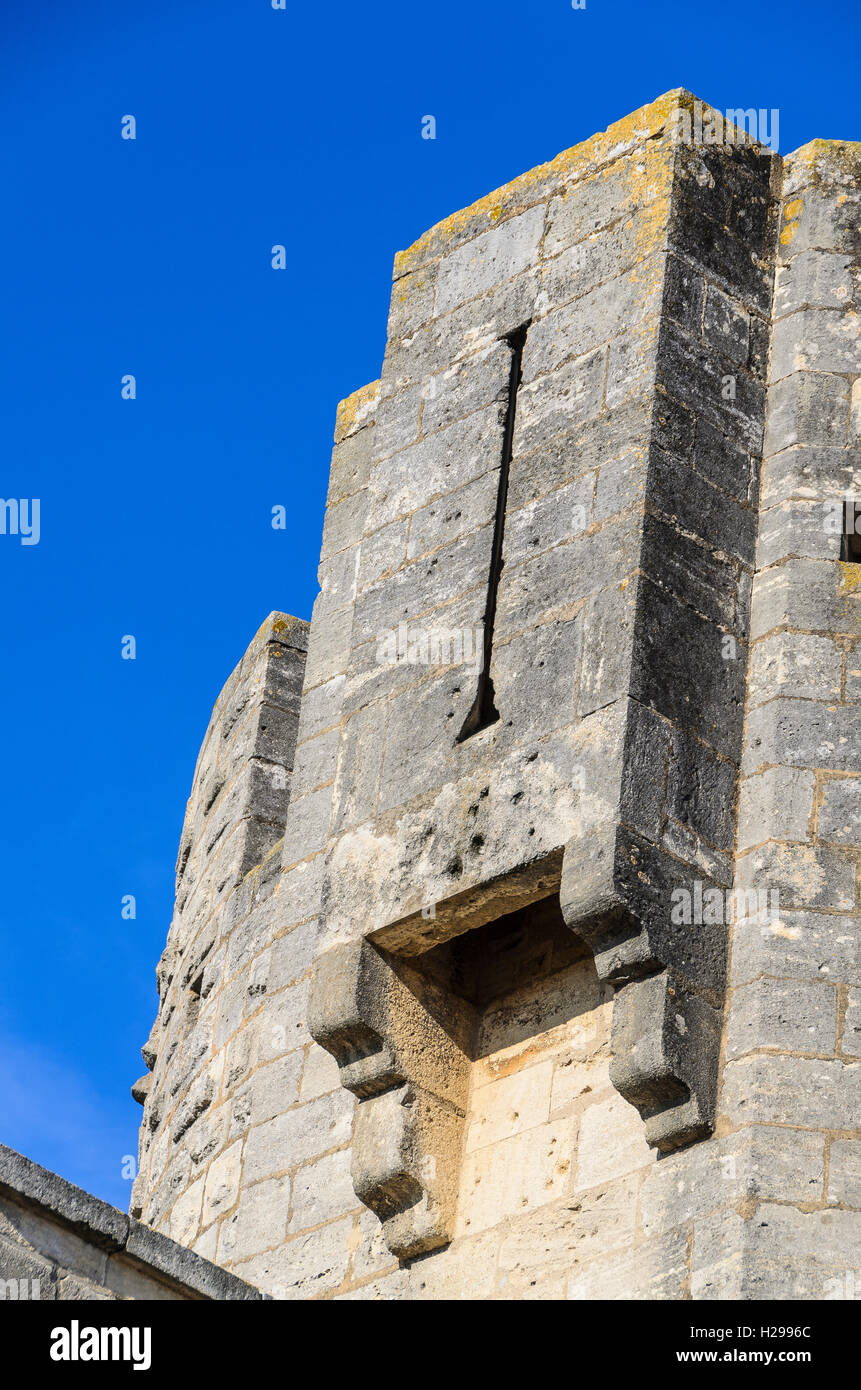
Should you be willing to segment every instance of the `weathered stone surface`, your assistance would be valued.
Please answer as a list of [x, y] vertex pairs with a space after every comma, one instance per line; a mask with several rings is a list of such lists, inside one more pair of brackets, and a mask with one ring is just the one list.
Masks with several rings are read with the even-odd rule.
[[[856, 1134], [861, 1072], [861, 968], [858, 953], [859, 588], [843, 535], [843, 498], [861, 490], [858, 147], [820, 141], [782, 160], [677, 91], [432, 229], [396, 261], [382, 376], [339, 407], [314, 620], [259, 641], [227, 684], [201, 753], [180, 854], [176, 921], [159, 971], [160, 1019], [146, 1045], [141, 1165], [133, 1210], [279, 1298], [824, 1298], [845, 1272], [859, 1230]], [[691, 138], [705, 114], [725, 139]]]
[[817, 818], [817, 834], [821, 840], [850, 845], [861, 845], [861, 778], [835, 778], [824, 783], [823, 795]]
[[798, 1124], [806, 1128], [829, 1130], [852, 1130], [861, 1089], [861, 1065], [834, 1060], [777, 1055], [751, 1057], [730, 1063], [726, 1066], [723, 1099], [727, 1116], [739, 1124], [755, 1121], [768, 1124]]
[[855, 1208], [861, 1208], [861, 1142], [853, 1140], [834, 1140], [829, 1147], [828, 1202]]
[[829, 982], [810, 982], [777, 980], [764, 978], [742, 986], [733, 993], [733, 1006], [726, 1037], [726, 1053], [729, 1058], [740, 1057], [749, 1051], [760, 1050], [831, 1055], [834, 1051], [836, 1038], [837, 999], [835, 987]]
[[23, 1297], [76, 1300], [80, 1298], [260, 1299], [261, 1293], [193, 1252], [174, 1243], [6, 1147], [0, 1145], [0, 1278], [38, 1282]]
[[441, 259], [438, 269], [434, 313], [441, 314], [511, 278], [520, 271], [535, 263], [544, 229], [545, 209], [542, 203], [479, 236]]
[[831, 980], [836, 983], [861, 983], [861, 964], [857, 949], [857, 924], [853, 917], [829, 913], [781, 909], [779, 917], [763, 923], [748, 923], [734, 929], [732, 947], [732, 977], [734, 982], [741, 983], [763, 973], [775, 976]]

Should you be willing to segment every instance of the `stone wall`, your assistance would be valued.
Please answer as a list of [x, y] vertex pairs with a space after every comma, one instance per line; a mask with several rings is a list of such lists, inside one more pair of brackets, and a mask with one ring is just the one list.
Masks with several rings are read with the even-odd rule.
[[176, 909], [158, 972], [160, 1010], [142, 1054], [149, 1070], [132, 1091], [144, 1105], [139, 1172], [132, 1194], [132, 1214], [210, 1258], [215, 1258], [219, 1222], [236, 1204], [241, 1177], [243, 1143], [248, 1125], [281, 1111], [290, 1077], [272, 1027], [258, 1044], [257, 1021], [266, 990], [276, 993], [291, 977], [290, 951], [273, 944], [279, 933], [273, 903], [292, 771], [308, 625], [275, 612], [266, 620], [220, 694], [196, 766], [178, 857]]
[[726, 1285], [741, 1297], [761, 1292], [853, 1297], [861, 1267], [861, 1009], [859, 966], [861, 914], [857, 883], [861, 852], [861, 684], [859, 680], [859, 567], [844, 560], [843, 499], [854, 495], [861, 480], [861, 340], [861, 147], [816, 140], [783, 161], [761, 509], [753, 596], [747, 720], [738, 830], [737, 881], [742, 888], [780, 892], [780, 919], [759, 931], [737, 929], [733, 938], [730, 998], [726, 1022], [723, 1109], [727, 1126], [779, 1126], [777, 1142], [788, 1174], [787, 1189], [767, 1193], [782, 1204], [760, 1203], [754, 1212], [730, 1212], [714, 1234], [712, 1259], [727, 1262]]
[[[676, 91], [454, 216], [397, 257], [382, 378], [341, 405], [298, 725], [278, 727], [267, 757], [291, 772], [289, 805], [267, 815], [263, 858], [245, 832], [225, 878], [201, 858], [211, 840], [205, 770], [195, 783], [180, 864], [191, 865], [190, 893], [181, 881], [155, 1038], [137, 1199], [147, 1220], [278, 1298], [606, 1298], [839, 1297], [853, 1276], [858, 1193], [857, 808], [852, 798], [860, 730], [853, 709], [859, 590], [841, 517], [859, 470], [859, 147], [819, 142], [781, 161], [705, 110], [716, 137], [694, 146], [683, 132], [694, 98]], [[198, 1022], [183, 1053], [173, 1018], [199, 973], [195, 940], [213, 910]], [[739, 919], [726, 900], [732, 889], [778, 890], [780, 909], [762, 922]], [[673, 913], [679, 891], [722, 906], [685, 922]]]
[[[740, 141], [695, 152], [675, 139], [678, 99], [668, 99], [489, 199], [483, 216], [464, 214], [399, 260], [381, 388], [368, 518], [358, 551], [357, 595], [341, 737], [339, 792], [327, 853], [310, 1031], [340, 1060], [343, 1085], [359, 1098], [351, 1148], [355, 1189], [382, 1219], [385, 1243], [400, 1261], [395, 1287], [442, 1297], [450, 1281], [507, 1296], [558, 1295], [591, 1249], [586, 1240], [601, 1212], [592, 1252], [631, 1247], [653, 1144], [668, 1152], [713, 1128], [726, 945], [726, 924], [673, 934], [667, 922], [671, 888], [693, 880], [729, 888], [764, 403], [771, 157]], [[604, 1084], [591, 1087], [574, 1063], [571, 1105], [553, 1106], [553, 1034], [535, 1021], [532, 1052], [549, 1051], [544, 1069], [483, 1093], [481, 1047], [489, 1013], [509, 1005], [503, 994], [451, 1012], [470, 932], [489, 953], [488, 928], [555, 896], [568, 928], [594, 951], [595, 986], [616, 986]], [[467, 741], [456, 739], [473, 696], [474, 673], [426, 660], [381, 661], [379, 635], [405, 624], [409, 636], [478, 628], [484, 619], [513, 332], [526, 323], [491, 665], [498, 719]], [[476, 1145], [475, 1104], [506, 1111], [520, 1083], [535, 1106], [512, 1104], [504, 1148]], [[514, 988], [539, 1010], [544, 969], [526, 962]], [[400, 323], [411, 277], [421, 278], [423, 322]], [[468, 1063], [456, 1090], [447, 1039], [455, 1030]], [[482, 1186], [479, 1219], [467, 1215], [474, 1186]], [[370, 550], [376, 565], [363, 585], [362, 561]]]
[[0, 1145], [0, 1301], [112, 1300], [259, 1300], [260, 1293], [221, 1269], [4, 1146]]
[[[195, 1063], [202, 1093], [179, 1079], [173, 1052], [149, 1041], [143, 1053], [153, 1064], [153, 1097], [172, 1094], [186, 1130], [171, 1129], [169, 1112], [158, 1113], [156, 1130], [150, 1129], [150, 1098], [143, 1113], [141, 1174], [133, 1197], [147, 1222], [278, 1297], [310, 1297], [341, 1285], [371, 1218], [353, 1192], [349, 1171], [352, 1100], [340, 1087], [337, 1066], [312, 1040], [307, 1028], [308, 992], [318, 916], [323, 847], [332, 799], [344, 663], [340, 644], [350, 641], [353, 589], [342, 577], [344, 539], [364, 505], [377, 392], [369, 387], [339, 407], [320, 570], [321, 589], [306, 644], [304, 624], [273, 614], [237, 671], [277, 659], [288, 678], [292, 712], [299, 682], [304, 679], [298, 729], [268, 756], [278, 766], [291, 769], [283, 833], [258, 865], [241, 876], [241, 860], [219, 894], [203, 943], [208, 951], [205, 1012], [199, 1015], [200, 1054]], [[235, 672], [218, 702], [194, 780], [197, 787], [213, 729], [216, 738], [238, 676]], [[155, 1039], [170, 1035], [169, 998], [153, 1028]], [[268, 631], [286, 623], [277, 634], [286, 656], [273, 657]], [[196, 881], [204, 893], [213, 879], [209, 870]], [[185, 822], [184, 844], [201, 839]], [[193, 791], [188, 815], [201, 823]], [[258, 697], [268, 689], [268, 677], [255, 681]], [[256, 728], [253, 712], [244, 719], [249, 732]]]

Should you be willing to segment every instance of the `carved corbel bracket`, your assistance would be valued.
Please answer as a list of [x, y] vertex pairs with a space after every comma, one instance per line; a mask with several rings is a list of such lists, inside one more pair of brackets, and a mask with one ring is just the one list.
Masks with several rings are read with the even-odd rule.
[[342, 1084], [358, 1098], [352, 1149], [352, 1178], [357, 1195], [380, 1219], [388, 1246], [399, 1258], [409, 1258], [443, 1245], [451, 1239], [469, 1075], [467, 1032], [470, 1025], [469, 1007], [452, 1000], [412, 969], [363, 941], [333, 946], [316, 960], [309, 1004], [309, 1029], [314, 1039], [338, 1060]]
[[[610, 1077], [617, 1089], [642, 1114], [648, 1143], [665, 1152], [709, 1134], [714, 1121], [726, 955], [726, 924], [673, 924], [671, 911], [672, 893], [694, 872], [661, 848], [622, 826], [614, 825], [568, 844], [564, 857], [560, 898], [564, 921], [592, 948], [599, 977], [615, 986]], [[703, 877], [704, 889], [721, 886]]]

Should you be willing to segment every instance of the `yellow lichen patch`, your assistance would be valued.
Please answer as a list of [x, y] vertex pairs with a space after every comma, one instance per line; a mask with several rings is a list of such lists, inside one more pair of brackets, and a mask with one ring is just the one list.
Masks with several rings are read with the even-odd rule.
[[816, 138], [793, 153], [791, 157], [794, 161], [799, 159], [832, 158], [838, 160], [846, 158], [857, 160], [861, 155], [861, 141], [850, 141]]
[[847, 594], [858, 594], [861, 590], [861, 566], [852, 563], [840, 561], [840, 590]]
[[635, 223], [635, 240], [638, 248], [644, 256], [655, 250], [665, 248], [671, 208], [671, 201], [669, 197], [662, 196], [640, 210]]
[[796, 198], [786, 204], [783, 213], [784, 220], [790, 224], [783, 229], [780, 234], [780, 243], [787, 246], [798, 232], [800, 224], [798, 220], [802, 214], [804, 205], [802, 198]]
[[285, 613], [273, 611], [260, 626], [252, 640], [251, 647], [258, 643], [264, 643], [270, 640], [273, 636], [279, 636], [293, 629], [301, 629], [307, 627], [306, 623], [302, 620]]
[[473, 235], [497, 223], [502, 218], [557, 190], [569, 180], [595, 172], [602, 166], [628, 152], [638, 144], [661, 133], [680, 109], [691, 105], [694, 98], [682, 89], [675, 89], [577, 145], [559, 154], [553, 160], [538, 166], [432, 227], [410, 247], [396, 254], [394, 272], [396, 277], [403, 275], [469, 232]]
[[806, 184], [815, 185], [822, 182], [845, 181], [855, 185], [861, 163], [861, 142], [852, 142], [815, 139], [786, 157], [785, 167], [790, 184], [800, 188]]
[[380, 380], [377, 380], [360, 388], [339, 403], [336, 416], [335, 442], [338, 443], [371, 420], [375, 411], [379, 397]]

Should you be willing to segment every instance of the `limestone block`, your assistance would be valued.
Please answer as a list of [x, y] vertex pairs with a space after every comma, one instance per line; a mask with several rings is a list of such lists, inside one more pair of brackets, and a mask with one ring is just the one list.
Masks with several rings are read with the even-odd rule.
[[536, 1277], [537, 1263], [545, 1280], [561, 1280], [563, 1288], [572, 1273], [572, 1251], [580, 1267], [610, 1251], [630, 1249], [634, 1234], [636, 1178], [623, 1178], [602, 1187], [574, 1195], [561, 1202], [542, 1204], [538, 1211], [529, 1211], [512, 1220], [499, 1245], [499, 1285], [502, 1295], [521, 1289]]
[[537, 259], [539, 243], [543, 234], [545, 209], [539, 205], [482, 234], [442, 259], [438, 271], [435, 305], [435, 314], [443, 314], [457, 305], [482, 293], [533, 264]]
[[707, 288], [703, 317], [703, 336], [717, 351], [744, 366], [748, 362], [750, 342], [750, 315], [730, 297], [712, 285]]
[[606, 1100], [595, 1103], [584, 1111], [580, 1124], [577, 1147], [576, 1190], [587, 1189], [651, 1166], [655, 1157], [654, 1151], [646, 1142], [642, 1120], [637, 1110], [618, 1094], [611, 1094]]
[[392, 289], [388, 325], [388, 336], [390, 340], [407, 336], [432, 316], [438, 266], [434, 263], [423, 266], [420, 270], [402, 274], [395, 279]]
[[216, 1159], [212, 1162], [208, 1170], [204, 1189], [202, 1219], [204, 1225], [209, 1225], [211, 1221], [231, 1208], [238, 1197], [241, 1166], [242, 1143], [238, 1139]]
[[738, 849], [742, 852], [767, 839], [790, 841], [805, 841], [809, 835], [815, 787], [815, 775], [808, 770], [780, 767], [773, 767], [742, 781], [739, 788]]
[[845, 440], [849, 414], [849, 389], [845, 377], [829, 374], [821, 370], [796, 370], [772, 385], [769, 391], [767, 424], [763, 450], [768, 456], [798, 443], [826, 446], [841, 446]]
[[330, 1223], [314, 1232], [290, 1238], [275, 1249], [235, 1263], [234, 1272], [268, 1293], [277, 1300], [306, 1300], [325, 1296], [342, 1285], [349, 1265], [349, 1237], [352, 1227], [352, 1219]]
[[776, 268], [774, 296], [774, 317], [782, 317], [806, 307], [821, 309], [841, 309], [856, 296], [851, 271], [851, 259], [848, 255], [810, 248], [800, 251], [789, 261]]
[[852, 917], [827, 913], [791, 910], [781, 907], [779, 918], [762, 923], [747, 923], [734, 927], [732, 947], [732, 983], [742, 983], [763, 973], [791, 978], [831, 980], [835, 983], [861, 983], [861, 966], [857, 951], [857, 921]]
[[339, 1091], [316, 1099], [306, 1105], [293, 1108], [250, 1130], [245, 1140], [243, 1178], [247, 1184], [285, 1173], [303, 1162], [345, 1145], [350, 1138], [353, 1108], [351, 1098]]
[[250, 1185], [243, 1194], [241, 1207], [223, 1221], [219, 1228], [218, 1260], [221, 1264], [232, 1265], [274, 1248], [278, 1248], [285, 1241], [290, 1207], [290, 1177], [283, 1177]]
[[770, 764], [782, 764], [797, 767], [816, 767], [835, 772], [853, 772], [857, 770], [857, 754], [855, 748], [857, 733], [857, 715], [852, 706], [825, 703], [813, 700], [777, 697], [768, 704], [751, 712], [748, 722], [748, 734], [742, 761], [742, 772], [749, 776]]
[[607, 348], [600, 347], [568, 359], [554, 370], [549, 370], [524, 385], [519, 393], [516, 432], [516, 446], [519, 452], [526, 452], [538, 447], [565, 429], [587, 421], [601, 414], [603, 406], [607, 364]]
[[850, 1140], [833, 1140], [829, 1146], [828, 1187], [828, 1202], [855, 1208], [861, 1208], [861, 1142]]
[[290, 1220], [288, 1230], [292, 1234], [317, 1226], [350, 1210], [357, 1203], [351, 1176], [351, 1151], [345, 1148], [303, 1165], [297, 1171], [294, 1177]]
[[817, 814], [817, 835], [820, 840], [852, 845], [861, 845], [861, 778], [836, 778], [825, 783], [822, 802]]
[[301, 1084], [301, 1098], [303, 1102], [334, 1091], [340, 1084], [340, 1075], [336, 1060], [322, 1048], [312, 1042], [306, 1053]]
[[468, 1153], [464, 1158], [458, 1214], [457, 1232], [476, 1233], [496, 1224], [508, 1214], [535, 1210], [566, 1195], [571, 1190], [575, 1140], [571, 1128], [565, 1119], [558, 1119], [492, 1143]]
[[835, 1050], [837, 997], [835, 987], [829, 983], [762, 979], [737, 988], [733, 993], [727, 1028], [726, 1043], [727, 1056], [733, 1058], [762, 1049], [798, 1053], [831, 1054]]
[[578, 1266], [568, 1279], [566, 1297], [572, 1300], [678, 1300], [685, 1296], [688, 1278], [688, 1238], [686, 1233], [674, 1233], [670, 1236], [642, 1243], [636, 1249], [619, 1251], [608, 1256], [593, 1258], [583, 1269]]
[[775, 383], [795, 372], [836, 373], [857, 373], [859, 362], [858, 328], [855, 315], [804, 309], [776, 322], [773, 327], [770, 372], [770, 380]]
[[861, 452], [856, 448], [826, 448], [800, 443], [764, 460], [762, 472], [762, 505], [774, 505], [792, 497], [798, 497], [832, 502], [837, 497], [856, 494], [861, 483]]
[[795, 557], [813, 560], [837, 560], [840, 556], [840, 544], [843, 538], [840, 534], [840, 506], [837, 502], [837, 525], [835, 525], [835, 503], [805, 502], [786, 502], [762, 514], [757, 547], [759, 570]]
[[[377, 528], [418, 509], [434, 498], [469, 482], [497, 463], [502, 441], [503, 408], [501, 403], [495, 403], [447, 426], [395, 454], [374, 471], [370, 482], [372, 514]], [[505, 378], [500, 370], [499, 387], [504, 386]]]
[[747, 1057], [727, 1063], [722, 1094], [722, 1109], [734, 1124], [743, 1124], [749, 1120], [767, 1124], [797, 1124], [807, 1128], [846, 1130], [852, 1129], [861, 1091], [861, 1068], [856, 1063], [773, 1054]]
[[375, 431], [372, 418], [365, 417], [360, 428], [337, 442], [332, 454], [327, 505], [336, 505], [338, 501], [360, 492], [366, 484], [374, 453]]
[[818, 908], [840, 912], [853, 911], [856, 899], [856, 863], [842, 850], [825, 845], [778, 845], [771, 843], [759, 847], [739, 859], [737, 867], [737, 885], [744, 890], [754, 889], [759, 894], [768, 894], [768, 904], [772, 902], [772, 895], [779, 895], [780, 908]]
[[480, 1087], [474, 1092], [471, 1113], [471, 1122], [466, 1131], [466, 1153], [495, 1144], [547, 1121], [549, 1117], [551, 1088], [553, 1079], [553, 1063], [549, 1061], [529, 1068], [525, 1071], [504, 1077]]
[[845, 1013], [840, 1038], [839, 1049], [844, 1055], [861, 1058], [861, 995], [857, 988], [848, 990], [845, 1006]]
[[172, 1209], [170, 1217], [170, 1235], [179, 1245], [189, 1246], [193, 1244], [199, 1230], [204, 1189], [204, 1179], [200, 1178], [180, 1194]]
[[[493, 518], [498, 482], [498, 472], [494, 469], [452, 491], [448, 491], [412, 514], [409, 519], [409, 537], [404, 558], [414, 559], [439, 549], [488, 524]], [[399, 544], [382, 567], [389, 572], [398, 568]], [[386, 541], [390, 542], [391, 527], [384, 528]], [[404, 523], [392, 523], [396, 526]]]
[[416, 391], [421, 390], [421, 434], [427, 435], [494, 403], [505, 404], [510, 364], [510, 350], [505, 342], [496, 342], [491, 345], [441, 371], [430, 375]]

